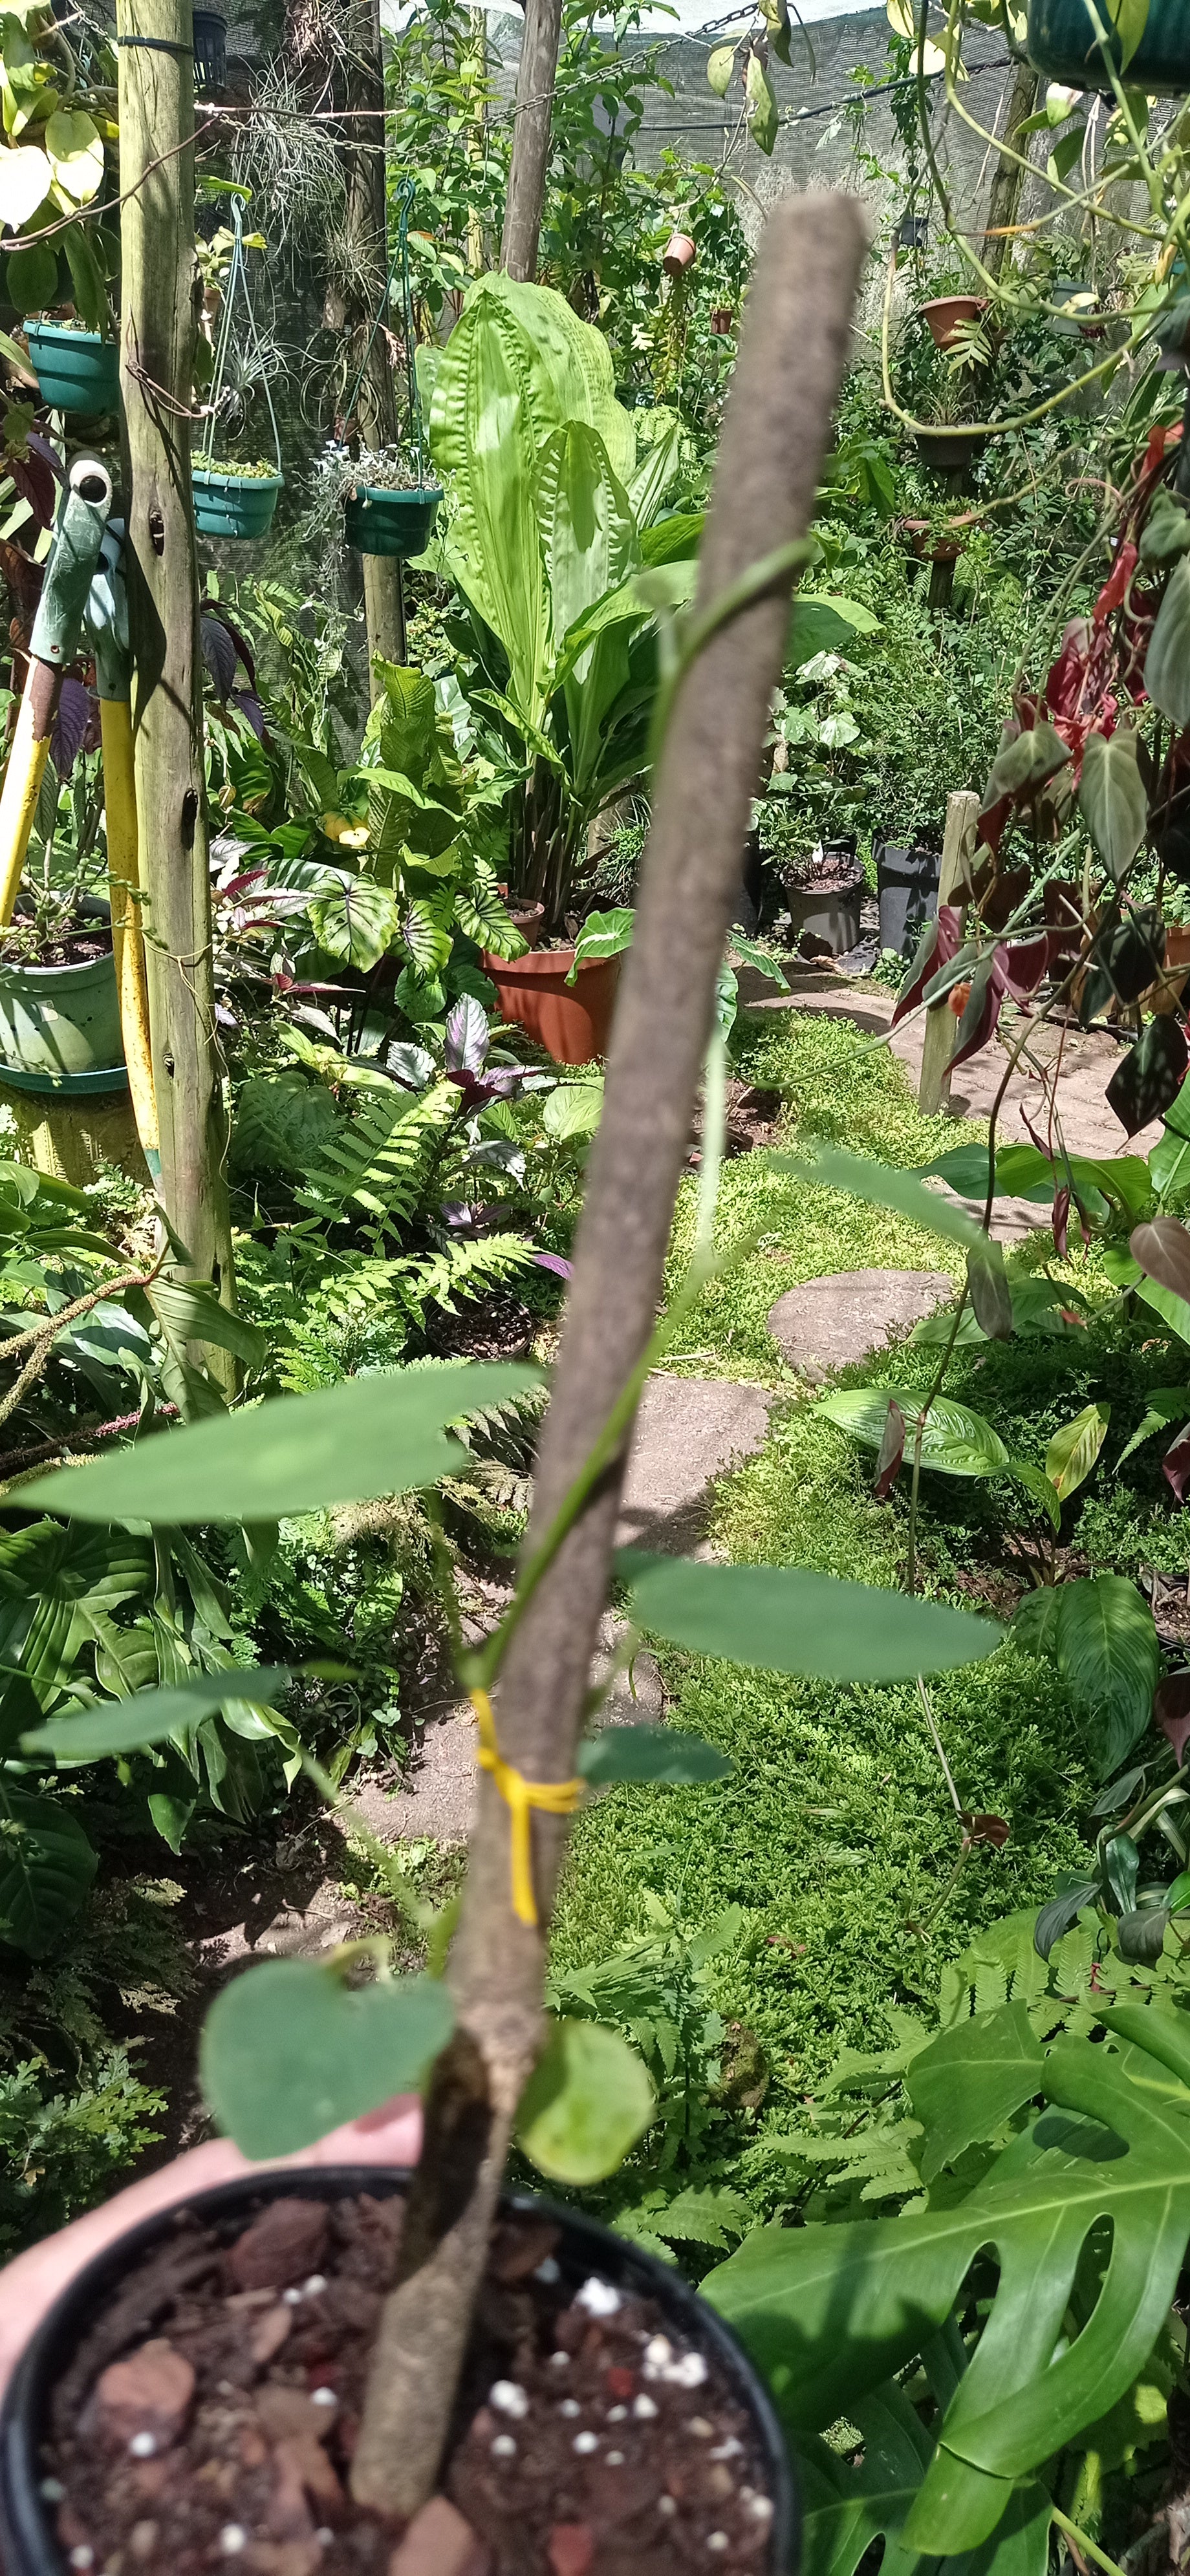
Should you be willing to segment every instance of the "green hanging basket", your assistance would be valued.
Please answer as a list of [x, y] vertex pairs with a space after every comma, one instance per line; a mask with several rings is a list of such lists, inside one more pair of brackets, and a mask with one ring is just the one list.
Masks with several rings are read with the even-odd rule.
[[[1028, 56], [1035, 68], [1051, 79], [1071, 87], [1110, 92], [1111, 85], [1084, 0], [1028, 0]], [[1156, 94], [1175, 95], [1190, 92], [1190, 13], [1185, 0], [1149, 0], [1145, 30], [1123, 74], [1118, 39], [1113, 37], [1112, 50], [1116, 72], [1126, 78], [1129, 87]], [[1098, 6], [1096, 11], [1105, 27], [1109, 22], [1106, 7]]]
[[430, 486], [409, 490], [360, 487], [346, 505], [346, 535], [348, 544], [365, 555], [408, 559], [420, 555], [429, 543], [443, 493], [441, 487]]
[[96, 415], [115, 412], [119, 397], [119, 356], [117, 346], [94, 333], [74, 330], [59, 324], [31, 321], [26, 326], [28, 348], [44, 404], [60, 412]]
[[271, 526], [284, 477], [279, 473], [269, 476], [242, 476], [213, 472], [196, 465], [192, 474], [195, 525], [199, 535], [213, 539], [248, 540], [262, 537]]

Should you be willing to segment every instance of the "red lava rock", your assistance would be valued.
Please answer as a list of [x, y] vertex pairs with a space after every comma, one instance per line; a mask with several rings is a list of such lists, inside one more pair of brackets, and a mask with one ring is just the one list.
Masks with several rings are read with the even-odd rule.
[[230, 2273], [239, 2289], [283, 2288], [317, 2272], [325, 2249], [328, 2231], [328, 2213], [325, 2205], [313, 2200], [289, 2198], [274, 2201], [232, 2247], [228, 2259]]
[[243, 2467], [252, 2468], [261, 2466], [268, 2455], [268, 2447], [263, 2435], [256, 2425], [248, 2425], [239, 2433], [238, 2446], [239, 2457]]
[[136, 2435], [151, 2435], [158, 2449], [168, 2447], [184, 2429], [194, 2395], [195, 2375], [193, 2365], [164, 2338], [152, 2339], [126, 2358], [108, 2365], [96, 2383], [91, 2400], [99, 2430], [112, 2447], [125, 2448]]
[[259, 2387], [253, 2394], [253, 2405], [256, 2418], [265, 2437], [274, 2443], [293, 2437], [312, 2437], [317, 2439], [328, 2433], [335, 2420], [336, 2408], [315, 2405], [310, 2395], [302, 2389], [270, 2384]]
[[343, 2492], [333, 2467], [316, 2439], [307, 2435], [288, 2438], [277, 2445], [274, 2457], [279, 2476], [278, 2485], [292, 2486], [295, 2482], [324, 2515], [343, 2506]]
[[490, 2275], [503, 2285], [512, 2285], [530, 2276], [539, 2265], [554, 2253], [560, 2240], [560, 2229], [550, 2221], [506, 2221], [496, 2231], [489, 2264]]
[[252, 2361], [263, 2368], [280, 2350], [289, 2335], [293, 2321], [293, 2309], [279, 2303], [262, 2312], [253, 2327], [249, 2340], [249, 2349]]
[[389, 2559], [388, 2576], [489, 2576], [491, 2562], [487, 2549], [470, 2524], [446, 2498], [437, 2495], [424, 2506], [409, 2525], [402, 2540]]
[[594, 2538], [589, 2526], [583, 2524], [555, 2525], [549, 2536], [548, 2553], [553, 2576], [587, 2576], [594, 2552]]
[[606, 2384], [608, 2392], [615, 2400], [625, 2400], [633, 2394], [635, 2387], [635, 2375], [631, 2370], [620, 2367], [612, 2367], [607, 2371]]

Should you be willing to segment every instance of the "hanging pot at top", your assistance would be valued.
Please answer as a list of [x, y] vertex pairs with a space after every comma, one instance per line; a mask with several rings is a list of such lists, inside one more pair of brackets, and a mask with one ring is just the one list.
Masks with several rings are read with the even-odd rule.
[[932, 299], [921, 306], [921, 315], [927, 320], [936, 345], [941, 351], [953, 347], [961, 324], [976, 320], [987, 308], [988, 299], [971, 295], [956, 294]]
[[196, 97], [213, 98], [221, 96], [227, 85], [227, 20], [223, 9], [196, 6], [193, 11], [194, 86]]
[[215, 472], [196, 464], [192, 476], [195, 525], [198, 535], [226, 540], [248, 540], [262, 537], [270, 529], [283, 479], [282, 474], [254, 476]]
[[348, 544], [364, 555], [408, 559], [421, 555], [429, 544], [443, 492], [441, 487], [431, 486], [403, 490], [359, 486], [346, 504], [345, 531]]
[[696, 245], [690, 237], [676, 228], [672, 233], [663, 253], [662, 262], [666, 275], [676, 279], [692, 266], [696, 257]]
[[[1111, 85], [1085, 0], [1028, 0], [1028, 56], [1034, 67], [1051, 79], [1072, 87], [1109, 92]], [[1112, 34], [1110, 48], [1117, 74], [1123, 69], [1129, 86], [1154, 94], [1178, 95], [1190, 92], [1190, 14], [1183, 0], [1149, 0], [1146, 23], [1135, 51], [1123, 68], [1118, 35]], [[1108, 25], [1108, 12], [1102, 11], [1101, 22]]]
[[45, 321], [31, 321], [25, 326], [31, 363], [36, 374], [42, 400], [49, 408], [64, 413], [105, 414], [116, 410], [119, 397], [119, 355], [116, 343], [103, 340], [99, 334]]

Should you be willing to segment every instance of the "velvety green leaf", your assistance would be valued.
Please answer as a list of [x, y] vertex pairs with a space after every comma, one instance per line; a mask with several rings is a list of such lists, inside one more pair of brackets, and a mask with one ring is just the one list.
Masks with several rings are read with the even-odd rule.
[[1026, 2005], [1020, 2000], [943, 2030], [912, 2062], [905, 2079], [915, 2114], [927, 2133], [919, 2160], [923, 2181], [928, 2184], [972, 2144], [993, 2139], [1008, 2118], [1039, 2091], [1044, 2054], [1033, 2034]]
[[21, 1741], [24, 1752], [53, 1754], [59, 1761], [82, 1762], [127, 1753], [152, 1745], [235, 1701], [271, 1701], [290, 1679], [289, 1667], [235, 1667], [172, 1686], [139, 1692], [129, 1697], [78, 1709], [23, 1734]]
[[278, 1399], [210, 1421], [156, 1434], [111, 1457], [56, 1472], [23, 1488], [22, 1505], [104, 1522], [126, 1517], [154, 1523], [249, 1522], [300, 1514], [348, 1501], [369, 1499], [435, 1482], [463, 1462], [462, 1447], [442, 1436], [447, 1425], [538, 1385], [540, 1373], [527, 1363], [462, 1363], [439, 1368], [376, 1372], [312, 1394]]
[[1052, 1660], [1057, 1655], [1057, 1632], [1061, 1595], [1059, 1587], [1045, 1586], [1025, 1595], [1018, 1606], [1012, 1622], [1011, 1635], [1013, 1643], [1045, 1660]]
[[1034, 1936], [1034, 1945], [1041, 1958], [1048, 1960], [1056, 1943], [1071, 1927], [1084, 1907], [1093, 1906], [1101, 1896], [1100, 1883], [1069, 1871], [1054, 1897], [1038, 1913]]
[[899, 1680], [980, 1660], [997, 1649], [1005, 1632], [994, 1622], [936, 1603], [794, 1567], [734, 1566], [649, 1556], [635, 1549], [620, 1553], [616, 1567], [632, 1585], [630, 1612], [635, 1623], [694, 1652], [715, 1655], [754, 1668], [784, 1671], [855, 1683]]
[[[1190, 2130], [1181, 2111], [1129, 2081], [1102, 2049], [1083, 2040], [1059, 2039], [1044, 2058], [1037, 2090], [1074, 2120], [1046, 2115], [998, 2156], [982, 2182], [957, 2204], [885, 2220], [761, 2229], [702, 2283], [703, 2294], [728, 2318], [768, 2377], [783, 2421], [796, 2432], [828, 2426], [910, 2361], [946, 2317], [977, 2253], [991, 2245], [1001, 2261], [990, 2321], [944, 2412], [938, 2448], [903, 2528], [907, 2546], [951, 2558], [988, 2540], [1010, 2507], [1013, 2491], [1126, 2393], [1150, 2354], [1177, 2281], [1190, 2224]], [[1070, 2290], [1082, 2248], [1106, 2218], [1114, 2227], [1112, 2260], [1082, 2331], [1067, 2341]]]
[[1010, 1462], [1010, 1470], [1046, 1515], [1055, 1533], [1061, 1530], [1061, 1502], [1048, 1476], [1031, 1462], [1013, 1458]]
[[580, 1743], [576, 1761], [577, 1773], [594, 1786], [614, 1782], [643, 1782], [679, 1786], [699, 1785], [728, 1778], [734, 1769], [731, 1760], [695, 1734], [666, 1726], [618, 1725]]
[[1160, 1653], [1152, 1611], [1132, 1583], [1119, 1576], [1107, 1574], [1070, 1581], [1059, 1587], [1057, 1642], [1059, 1663], [1076, 1706], [1092, 1723], [1101, 1777], [1106, 1777], [1121, 1764], [1151, 1720], [1153, 1694], [1160, 1670]]
[[34, 1794], [6, 1786], [0, 1799], [0, 1936], [34, 1959], [42, 1957], [60, 1941], [63, 1925], [78, 1909], [95, 1876], [98, 1859], [76, 1815], [56, 1796]]
[[307, 909], [313, 935], [326, 955], [366, 972], [376, 965], [397, 938], [400, 921], [398, 902], [392, 890], [366, 877], [348, 879], [312, 899]]
[[549, 2178], [581, 2188], [613, 2174], [652, 2121], [657, 2107], [653, 2087], [642, 2059], [616, 2031], [588, 2020], [557, 2020], [522, 2097], [517, 2114], [518, 2141], [537, 2169]]
[[[923, 1428], [921, 1451], [922, 1465], [938, 1472], [963, 1477], [983, 1477], [1005, 1472], [1010, 1466], [1009, 1450], [985, 1418], [947, 1396], [935, 1398]], [[841, 1390], [818, 1400], [813, 1409], [877, 1451], [882, 1443], [889, 1399], [898, 1403], [907, 1420], [906, 1460], [911, 1460], [916, 1439], [916, 1423], [923, 1397], [907, 1390], [897, 1387]]]
[[1179, 732], [1190, 723], [1190, 559], [1182, 558], [1171, 575], [1157, 617], [1146, 658], [1144, 678], [1147, 695]]
[[348, 1988], [335, 1967], [297, 1959], [276, 1959], [244, 1971], [217, 1996], [203, 2027], [199, 2071], [205, 2097], [218, 2123], [248, 2157], [255, 2160], [291, 2154], [399, 2094], [417, 2089], [451, 2034], [455, 2012], [442, 1981], [423, 1975]]
[[1157, 1281], [1142, 1274], [1134, 1282], [1126, 1283], [1133, 1285], [1138, 1298], [1158, 1315], [1183, 1342], [1190, 1344], [1190, 1303]]
[[1110, 1406], [1092, 1403], [1055, 1434], [1048, 1445], [1045, 1463], [1045, 1474], [1053, 1485], [1059, 1502], [1063, 1502], [1083, 1484], [1095, 1465], [1103, 1445], [1110, 1417]]
[[597, 1130], [603, 1106], [603, 1087], [601, 1083], [560, 1082], [547, 1097], [542, 1112], [542, 1124], [546, 1133], [557, 1142], [590, 1139]]
[[1077, 800], [1098, 854], [1118, 883], [1125, 875], [1146, 838], [1149, 799], [1138, 766], [1138, 736], [1122, 726], [1109, 738], [1094, 730], [1087, 737]]

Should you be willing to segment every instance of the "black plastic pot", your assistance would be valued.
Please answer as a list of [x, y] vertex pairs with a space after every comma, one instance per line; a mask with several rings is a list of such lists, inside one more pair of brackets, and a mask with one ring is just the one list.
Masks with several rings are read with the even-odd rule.
[[760, 927], [763, 895], [762, 869], [763, 863], [759, 830], [753, 830], [747, 836], [744, 847], [741, 882], [731, 920], [748, 935], [754, 935]]
[[194, 86], [196, 95], [206, 98], [220, 97], [227, 85], [227, 20], [223, 10], [195, 7], [193, 11]]
[[919, 846], [909, 847], [881, 843], [875, 850], [879, 907], [880, 947], [906, 958], [913, 952], [923, 924], [936, 913], [940, 870], [940, 853]]
[[952, 473], [977, 461], [987, 447], [987, 437], [983, 435], [966, 435], [948, 428], [915, 431], [914, 436], [920, 459], [924, 464], [941, 473]]
[[[860, 942], [861, 908], [866, 888], [863, 870], [857, 865], [851, 879], [831, 887], [786, 885], [784, 899], [790, 920], [790, 944], [796, 946], [804, 933], [835, 956], [845, 955]], [[824, 855], [830, 855], [831, 846], [824, 844]]]
[[[408, 2189], [408, 2169], [342, 2166], [303, 2171], [286, 2169], [217, 2186], [142, 2221], [86, 2265], [44, 2318], [13, 2373], [0, 2414], [0, 2542], [5, 2576], [69, 2576], [68, 2562], [55, 2530], [53, 2501], [42, 2496], [42, 2447], [49, 2433], [51, 2393], [101, 2309], [118, 2293], [131, 2266], [171, 2236], [180, 2215], [196, 2216], [231, 2241], [263, 2204], [284, 2196], [335, 2200], [362, 2192], [383, 2196]], [[578, 2288], [594, 2269], [621, 2289], [653, 2299], [680, 2333], [712, 2355], [752, 2419], [765, 2462], [774, 2508], [768, 2555], [755, 2562], [756, 2576], [795, 2576], [798, 2559], [798, 2513], [789, 2462], [767, 2391], [728, 2326], [671, 2268], [577, 2213], [526, 2194], [508, 2193], [504, 2210], [545, 2215], [563, 2231], [556, 2255], [564, 2282]], [[129, 2343], [154, 2330], [149, 2316], [130, 2323]]]

